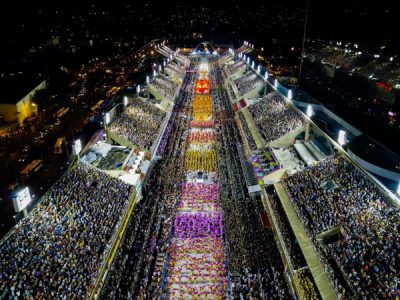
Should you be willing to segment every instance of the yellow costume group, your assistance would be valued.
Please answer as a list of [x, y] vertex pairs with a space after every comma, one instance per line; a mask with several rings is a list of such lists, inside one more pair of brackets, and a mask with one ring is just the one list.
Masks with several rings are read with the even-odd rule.
[[185, 161], [185, 170], [190, 170], [194, 171], [201, 170], [208, 173], [209, 172], [213, 172], [217, 171], [217, 167], [216, 154], [214, 150], [188, 150], [186, 154]]

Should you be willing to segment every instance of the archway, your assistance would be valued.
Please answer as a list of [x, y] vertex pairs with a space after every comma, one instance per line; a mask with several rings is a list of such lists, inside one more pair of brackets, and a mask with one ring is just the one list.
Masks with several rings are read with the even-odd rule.
[[210, 53], [214, 52], [214, 51], [216, 52], [215, 48], [214, 48], [210, 42], [201, 42], [201, 43], [197, 45], [194, 51], [195, 52], [197, 52], [199, 46], [203, 45], [205, 47], [203, 48], [208, 48], [208, 44], [209, 46], [213, 51], [210, 51]]

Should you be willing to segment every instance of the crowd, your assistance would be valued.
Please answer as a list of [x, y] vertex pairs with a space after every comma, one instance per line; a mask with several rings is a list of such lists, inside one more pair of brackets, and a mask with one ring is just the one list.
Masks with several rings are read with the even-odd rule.
[[228, 86], [228, 90], [226, 91], [230, 94], [230, 98], [232, 99], [233, 102], [237, 97], [236, 96], [236, 94], [233, 89], [232, 85], [229, 81]]
[[224, 81], [220, 67], [219, 68], [218, 64], [213, 64], [215, 65], [211, 65], [210, 71], [211, 79], [211, 83], [212, 87], [217, 86], [223, 85]]
[[[228, 96], [227, 92], [224, 90], [220, 91], [214, 91], [212, 95], [213, 105], [214, 115], [219, 112], [227, 111], [228, 112], [232, 112], [232, 108], [231, 103]], [[233, 113], [231, 116], [233, 117]]]
[[131, 190], [130, 186], [84, 163], [78, 162], [73, 168], [60, 178], [48, 193], [44, 195], [41, 201], [29, 215], [17, 224], [13, 232], [0, 246], [0, 294], [2, 299], [88, 299], [108, 251], [118, 228], [121, 224], [123, 213], [128, 207]]
[[250, 48], [249, 47], [249, 46], [244, 44], [244, 45], [241, 46], [241, 47], [236, 50], [237, 52], [238, 53], [242, 52]]
[[183, 210], [185, 206], [191, 208], [191, 210], [195, 210], [202, 211], [208, 208], [211, 212], [212, 207], [218, 211], [219, 209], [218, 207], [220, 199], [219, 194], [219, 189], [220, 187], [218, 183], [205, 184], [199, 183], [182, 183], [182, 192], [181, 196], [182, 198], [181, 202], [178, 206], [178, 210]]
[[234, 81], [236, 85], [241, 96], [242, 96], [251, 91], [258, 88], [260, 89], [263, 86], [264, 82], [262, 78], [257, 73], [252, 70], [249, 70], [242, 76]]
[[226, 53], [221, 54], [220, 59], [219, 57], [218, 62], [221, 66], [222, 65], [231, 59], [233, 59], [233, 55], [229, 52], [224, 52]]
[[[117, 299], [159, 299], [162, 291], [163, 276], [167, 260], [168, 249], [176, 210], [176, 200], [179, 194], [179, 184], [183, 177], [182, 167], [184, 162], [182, 152], [185, 148], [189, 126], [189, 119], [193, 97], [192, 93], [182, 92], [175, 105], [171, 117], [170, 128], [165, 138], [166, 142], [162, 152], [164, 159], [158, 166], [154, 168], [148, 183], [144, 188], [147, 199], [144, 203], [140, 203], [136, 206], [131, 218], [131, 223], [127, 228], [125, 238], [121, 245], [114, 263], [113, 270], [108, 279], [100, 299], [112, 300]], [[187, 76], [183, 82], [183, 87], [192, 86], [192, 91], [195, 85]]]
[[173, 76], [177, 78], [182, 79], [185, 77], [186, 73], [186, 69], [177, 65], [173, 62], [170, 62], [165, 68], [165, 70], [173, 74]]
[[[397, 271], [400, 266], [400, 252], [398, 247], [397, 226], [399, 222], [399, 213], [398, 208], [388, 203], [369, 179], [345, 160], [343, 156], [336, 154], [305, 170], [294, 174], [284, 180], [284, 185], [297, 212], [307, 229], [309, 235], [328, 273], [339, 293], [346, 297], [351, 295], [351, 289], [345, 289], [344, 284], [349, 284], [355, 291], [360, 299], [381, 299], [396, 298], [398, 293], [397, 284]], [[317, 234], [339, 225], [343, 228], [342, 236], [338, 241], [330, 243], [327, 247], [323, 247], [316, 239]], [[343, 284], [339, 280], [341, 268], [345, 275]], [[335, 271], [335, 262], [339, 265], [339, 270]], [[328, 188], [329, 183], [333, 183], [336, 187]]]
[[302, 294], [303, 294], [304, 299], [309, 300], [313, 300], [322, 299], [322, 298], [317, 291], [317, 290], [314, 286], [313, 279], [310, 271], [308, 270], [298, 270], [296, 276], [297, 274], [297, 279], [299, 286], [300, 284]]
[[228, 74], [231, 75], [232, 75], [240, 71], [244, 70], [247, 66], [247, 65], [244, 60], [240, 59], [230, 64], [226, 67], [226, 69]]
[[195, 128], [209, 128], [214, 127], [215, 123], [214, 120], [201, 120], [195, 121], [197, 120], [192, 120], [190, 124], [190, 127]]
[[248, 110], [254, 121], [256, 128], [259, 133], [261, 138], [265, 144], [273, 141], [306, 124], [301, 114], [285, 102], [281, 97], [276, 94], [269, 94], [261, 100], [248, 107]]
[[189, 136], [188, 140], [189, 144], [193, 144], [199, 146], [211, 145], [215, 143], [215, 133], [211, 131], [203, 131], [205, 132], [199, 131], [192, 131], [189, 135]]
[[151, 150], [158, 133], [161, 129], [166, 115], [165, 111], [158, 108], [150, 103], [139, 98], [135, 98], [126, 108], [125, 112], [121, 115], [119, 119], [110, 126], [110, 131], [137, 145], [147, 150]]
[[272, 193], [268, 194], [268, 200], [273, 210], [273, 211], [277, 225], [279, 231], [281, 235], [289, 255], [294, 270], [300, 269], [308, 265], [307, 264], [292, 228], [282, 205], [277, 195]]
[[188, 57], [178, 52], [175, 57], [176, 61], [177, 60], [184, 65], [189, 66], [191, 61], [190, 60]]
[[149, 88], [150, 88], [158, 92], [172, 101], [174, 101], [177, 94], [179, 90], [179, 86], [178, 82], [167, 76], [163, 76], [161, 75], [156, 77], [148, 84]]
[[250, 150], [253, 151], [257, 150], [257, 146], [256, 143], [253, 138], [251, 131], [245, 118], [245, 117], [241, 111], [240, 110], [237, 114], [240, 121], [243, 132], [243, 134], [246, 139]]
[[255, 293], [257, 293], [259, 299], [293, 299], [289, 291], [284, 272], [284, 266], [271, 229], [267, 229], [263, 228], [259, 214], [262, 210], [261, 199], [255, 199], [256, 202], [250, 201], [223, 201], [224, 221], [227, 249], [228, 262], [229, 270], [238, 274], [239, 283], [236, 279], [231, 285], [233, 299], [254, 299]]

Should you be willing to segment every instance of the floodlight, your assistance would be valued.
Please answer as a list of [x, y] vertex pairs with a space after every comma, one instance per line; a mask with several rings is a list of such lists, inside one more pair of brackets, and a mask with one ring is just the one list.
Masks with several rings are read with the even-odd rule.
[[338, 142], [341, 146], [345, 144], [346, 142], [346, 132], [342, 130], [339, 131]]
[[312, 117], [313, 113], [313, 109], [311, 105], [308, 105], [307, 110], [307, 115], [310, 119]]
[[77, 139], [75, 142], [75, 153], [78, 154], [80, 153], [82, 149], [82, 145], [80, 139]]

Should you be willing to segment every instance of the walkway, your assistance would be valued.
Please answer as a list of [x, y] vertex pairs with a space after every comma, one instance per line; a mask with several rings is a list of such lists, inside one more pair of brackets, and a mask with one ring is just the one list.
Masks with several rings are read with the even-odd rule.
[[312, 245], [299, 219], [295, 210], [292, 205], [288, 196], [282, 184], [283, 183], [276, 183], [274, 186], [278, 194], [280, 200], [283, 206], [292, 228], [294, 232], [309, 267], [319, 291], [321, 295], [323, 300], [332, 300], [337, 299], [336, 295], [328, 279], [324, 270]]

